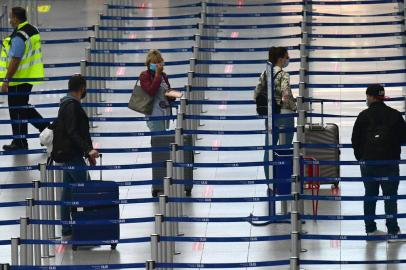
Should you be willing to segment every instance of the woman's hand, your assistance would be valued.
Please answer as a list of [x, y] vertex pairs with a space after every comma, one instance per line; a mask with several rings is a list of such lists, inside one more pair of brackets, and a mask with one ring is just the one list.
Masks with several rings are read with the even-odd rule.
[[164, 66], [162, 64], [157, 64], [156, 73], [156, 74], [161, 75], [164, 69]]

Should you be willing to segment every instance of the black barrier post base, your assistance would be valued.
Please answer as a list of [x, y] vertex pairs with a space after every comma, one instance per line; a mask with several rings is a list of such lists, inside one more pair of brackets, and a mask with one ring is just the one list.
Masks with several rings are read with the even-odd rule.
[[[253, 216], [253, 215], [251, 212], [249, 223], [254, 226], [266, 226], [272, 224], [289, 224], [291, 223], [290, 218], [288, 218], [285, 220], [279, 220], [269, 221], [258, 223], [260, 222], [254, 222], [251, 220]], [[275, 207], [276, 202], [273, 200], [268, 200], [268, 216], [271, 217], [276, 216], [276, 211], [275, 213], [276, 205]], [[270, 198], [274, 196], [273, 190], [268, 186], [267, 193], [268, 198]]]

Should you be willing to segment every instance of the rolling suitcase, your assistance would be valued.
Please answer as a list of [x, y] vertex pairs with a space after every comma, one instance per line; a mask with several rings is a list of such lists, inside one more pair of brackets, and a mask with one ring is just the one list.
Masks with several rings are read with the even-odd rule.
[[[170, 144], [175, 142], [175, 138], [174, 135], [164, 135], [160, 136], [151, 136], [151, 147], [168, 147]], [[163, 162], [170, 159], [170, 154], [169, 150], [164, 152], [152, 152], [152, 163], [156, 163]], [[152, 179], [155, 180], [162, 181], [167, 176], [165, 167], [161, 168], [152, 168]], [[152, 196], [157, 198], [158, 194], [163, 194], [163, 184], [158, 185], [154, 184], [152, 187]], [[194, 155], [193, 151], [185, 151], [185, 163], [194, 163]], [[186, 180], [193, 180], [193, 168], [184, 168], [184, 175]], [[184, 135], [184, 146], [193, 146], [192, 137], [191, 135]], [[193, 185], [185, 185], [186, 196], [191, 196]]]
[[[307, 125], [305, 129], [305, 144], [339, 144], [339, 129], [337, 125], [332, 123], [327, 123], [326, 125], [322, 125], [316, 124]], [[320, 161], [340, 161], [340, 148], [308, 148], [310, 147], [304, 149], [304, 154], [306, 157], [313, 158]], [[340, 166], [336, 165], [320, 165], [319, 172], [321, 177], [340, 177]], [[334, 184], [337, 188], [339, 182], [335, 181], [330, 183]]]
[[[120, 224], [72, 224], [72, 241], [81, 241], [120, 240]], [[114, 201], [119, 200], [119, 186], [114, 181], [103, 181], [91, 181], [91, 183], [100, 183], [107, 184], [104, 186], [92, 186], [72, 188], [72, 201], [81, 201], [104, 200]], [[72, 221], [78, 221], [115, 220], [119, 220], [119, 205], [94, 205], [96, 206], [72, 207]], [[116, 243], [111, 243], [111, 249], [115, 249], [117, 245]], [[72, 250], [77, 250], [78, 245], [72, 245]], [[100, 174], [100, 178], [102, 178], [102, 174]]]

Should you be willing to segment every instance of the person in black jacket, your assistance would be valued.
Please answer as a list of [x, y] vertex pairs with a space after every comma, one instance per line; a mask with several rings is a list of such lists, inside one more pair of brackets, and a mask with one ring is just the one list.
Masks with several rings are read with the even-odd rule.
[[[379, 84], [373, 84], [368, 87], [366, 91], [367, 101], [368, 108], [360, 113], [357, 118], [353, 128], [352, 139], [352, 144], [356, 159], [360, 161], [383, 160], [389, 160], [396, 161], [400, 160], [401, 149], [401, 145], [406, 143], [406, 124], [400, 112], [388, 106], [384, 103], [385, 95], [385, 91], [383, 86]], [[399, 164], [385, 164], [369, 165], [361, 165], [361, 173], [362, 177], [399, 177]], [[364, 181], [365, 196], [379, 196], [379, 187], [381, 187], [384, 196], [390, 196], [397, 195], [399, 180], [395, 181]], [[399, 234], [400, 230], [396, 218], [387, 218], [386, 223], [388, 234], [395, 235]], [[397, 200], [385, 200], [385, 215], [397, 215]], [[365, 220], [366, 233], [369, 235], [377, 235], [384, 233], [377, 230], [376, 224], [374, 220]], [[364, 201], [364, 215], [367, 216], [375, 215], [376, 205], [376, 200], [374, 201]]]
[[[60, 106], [57, 119], [54, 123], [52, 127], [54, 131], [53, 148], [51, 155], [52, 159], [56, 162], [61, 163], [66, 166], [86, 166], [84, 156], [88, 159], [91, 165], [95, 165], [99, 155], [98, 151], [93, 148], [92, 142], [89, 131], [89, 120], [85, 112], [81, 106], [80, 100], [86, 96], [86, 79], [80, 75], [75, 75], [69, 80], [68, 89], [68, 95], [61, 99]], [[64, 170], [63, 175], [64, 183], [79, 183], [91, 180], [86, 170]], [[61, 219], [65, 221], [70, 220], [70, 207], [61, 207]], [[64, 188], [62, 198], [63, 201], [71, 201], [71, 190], [68, 188]], [[67, 236], [71, 235], [71, 226], [64, 225], [62, 228], [62, 235]]]

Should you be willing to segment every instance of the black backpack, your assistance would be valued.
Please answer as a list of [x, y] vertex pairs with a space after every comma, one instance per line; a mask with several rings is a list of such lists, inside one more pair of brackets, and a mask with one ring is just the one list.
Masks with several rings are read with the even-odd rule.
[[385, 155], [385, 153], [391, 149], [396, 140], [395, 135], [394, 137], [393, 132], [397, 132], [392, 130], [388, 122], [383, 119], [380, 121], [378, 121], [372, 117], [368, 117], [370, 125], [366, 133], [365, 152], [368, 153], [369, 158], [376, 159], [382, 159]]
[[[259, 116], [260, 115], [268, 115], [268, 95], [267, 91], [261, 91], [257, 96], [255, 100], [256, 104], [256, 110]], [[279, 114], [281, 111], [281, 104], [277, 104], [274, 99], [273, 102], [273, 106], [275, 109], [275, 113]], [[279, 70], [273, 77], [273, 82], [277, 76], [282, 70]]]

